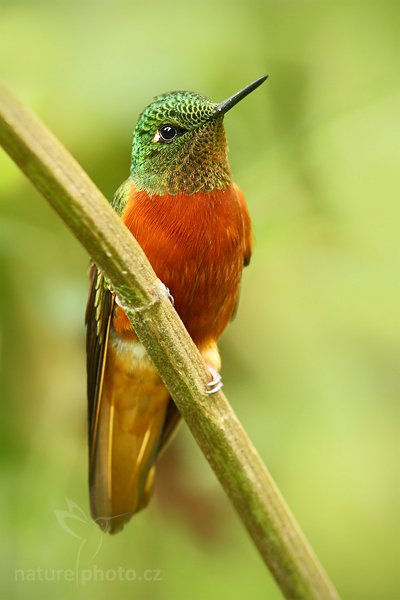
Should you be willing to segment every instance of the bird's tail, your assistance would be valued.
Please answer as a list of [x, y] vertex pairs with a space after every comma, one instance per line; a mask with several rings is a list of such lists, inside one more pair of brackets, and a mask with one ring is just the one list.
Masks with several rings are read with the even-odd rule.
[[132, 354], [127, 358], [110, 344], [108, 350], [101, 396], [99, 401], [96, 427], [90, 449], [90, 486], [91, 508], [93, 517], [105, 531], [112, 533], [119, 531], [132, 515], [146, 506], [152, 491], [154, 475], [154, 464], [162, 435], [169, 399], [169, 395], [159, 376], [149, 361], [132, 361]]

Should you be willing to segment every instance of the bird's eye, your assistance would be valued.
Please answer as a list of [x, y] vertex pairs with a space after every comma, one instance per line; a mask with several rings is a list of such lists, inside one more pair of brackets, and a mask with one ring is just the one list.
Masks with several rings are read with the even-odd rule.
[[163, 143], [171, 143], [175, 139], [183, 134], [184, 130], [172, 125], [163, 125], [158, 129], [159, 137], [159, 141]]

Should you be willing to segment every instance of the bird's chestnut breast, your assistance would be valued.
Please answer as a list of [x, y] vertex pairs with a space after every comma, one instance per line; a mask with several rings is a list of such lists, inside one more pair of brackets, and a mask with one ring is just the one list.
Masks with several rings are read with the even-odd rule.
[[245, 237], [243, 217], [235, 186], [231, 185], [227, 190], [193, 194], [186, 196], [182, 194], [150, 197], [146, 192], [135, 190], [134, 185], [121, 218], [141, 246], [160, 280], [168, 287], [174, 298], [176, 309], [196, 344], [206, 343], [210, 339], [217, 339], [230, 319], [237, 299], [245, 251]]

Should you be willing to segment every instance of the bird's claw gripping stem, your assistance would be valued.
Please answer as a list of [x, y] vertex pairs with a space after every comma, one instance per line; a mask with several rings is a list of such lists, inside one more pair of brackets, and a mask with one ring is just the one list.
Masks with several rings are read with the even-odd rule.
[[167, 297], [171, 303], [173, 307], [174, 305], [174, 298], [170, 292], [169, 288], [165, 286], [166, 294], [167, 292]]
[[162, 282], [160, 280], [161, 287], [162, 287], [166, 297], [169, 299], [172, 305], [173, 307], [174, 305], [174, 298], [170, 292], [169, 288]]
[[216, 369], [208, 365], [207, 366], [212, 376], [212, 380], [206, 384], [206, 392], [209, 396], [210, 395], [217, 393], [223, 386], [223, 384], [221, 376]]
[[[159, 281], [162, 293], [163, 294], [168, 298], [172, 305], [173, 307], [174, 305], [174, 298], [170, 292], [169, 288], [162, 283], [164, 282]], [[119, 299], [118, 295], [115, 295], [115, 302], [119, 307], [124, 308], [123, 305], [122, 301]], [[108, 288], [112, 293], [112, 289], [110, 285], [109, 284]]]

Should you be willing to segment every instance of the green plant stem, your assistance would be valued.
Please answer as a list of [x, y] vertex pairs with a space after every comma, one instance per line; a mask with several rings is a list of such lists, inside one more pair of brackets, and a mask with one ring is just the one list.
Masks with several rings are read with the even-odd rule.
[[286, 598], [291, 599], [338, 599], [338, 595], [300, 529], [271, 477], [222, 392], [209, 397], [205, 392], [205, 385], [210, 375], [197, 349], [165, 294], [156, 276], [141, 249], [88, 176], [60, 143], [31, 112], [20, 104], [6, 88], [0, 86], [0, 143], [34, 185], [49, 202], [111, 282], [139, 337], [153, 361], [206, 458], [212, 467]]

